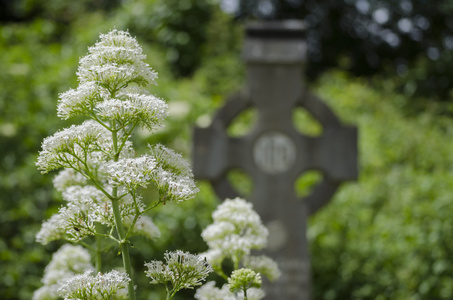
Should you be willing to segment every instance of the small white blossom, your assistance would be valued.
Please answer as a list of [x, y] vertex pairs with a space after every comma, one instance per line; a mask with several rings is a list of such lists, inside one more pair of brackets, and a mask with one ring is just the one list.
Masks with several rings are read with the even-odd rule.
[[[99, 190], [92, 186], [88, 185], [86, 186], [71, 186], [64, 190], [63, 195], [63, 199], [67, 201], [67, 205], [60, 208], [58, 213], [54, 214], [50, 219], [44, 222], [40, 230], [36, 236], [37, 241], [43, 244], [46, 244], [54, 240], [65, 238], [71, 241], [79, 241], [90, 235], [94, 235], [96, 231], [95, 226], [95, 221], [114, 228], [114, 216], [111, 201]], [[136, 213], [133, 199], [129, 196], [125, 196], [119, 200], [120, 213], [122, 218], [126, 218]], [[143, 209], [143, 205], [140, 201], [140, 197], [136, 199], [140, 213]]]
[[146, 187], [151, 182], [152, 178], [151, 174], [156, 167], [156, 161], [154, 157], [146, 155], [136, 158], [121, 159], [116, 162], [110, 161], [103, 166], [104, 171], [108, 176], [110, 184], [118, 186], [123, 185], [130, 191], [135, 191], [139, 187]]
[[92, 121], [86, 121], [80, 125], [73, 125], [56, 133], [52, 136], [45, 138], [42, 144], [42, 151], [39, 153], [37, 165], [43, 173], [63, 167], [68, 168], [78, 167], [82, 168], [83, 166], [80, 161], [83, 161], [86, 153], [97, 152], [104, 150], [101, 145], [105, 142], [105, 140], [110, 138], [108, 131], [96, 122]]
[[42, 281], [44, 286], [34, 292], [33, 300], [48, 300], [59, 299], [57, 291], [66, 281], [74, 276], [74, 275], [83, 273], [86, 271], [95, 269], [94, 268], [91, 263], [91, 258], [89, 252], [81, 246], [75, 246], [67, 244], [61, 247], [58, 251], [54, 253], [51, 261], [45, 269]]
[[[265, 297], [265, 293], [262, 289], [258, 288], [249, 288], [251, 289], [247, 290], [247, 299], [250, 300], [259, 300], [264, 298]], [[240, 292], [237, 297], [238, 300], [244, 300], [244, 297]]]
[[198, 254], [201, 256], [205, 258], [209, 263], [215, 267], [221, 266], [222, 262], [225, 258], [225, 254], [223, 253], [221, 249], [217, 248], [212, 248], [205, 252]]
[[113, 30], [106, 34], [100, 34], [101, 41], [88, 49], [89, 54], [80, 60], [80, 65], [77, 74], [80, 82], [95, 82], [111, 91], [118, 89], [133, 83], [143, 86], [154, 83], [154, 79], [158, 76], [155, 72], [150, 69], [149, 65], [143, 62], [146, 57], [143, 53], [142, 49], [135, 39], [128, 32]]
[[246, 291], [253, 287], [257, 288], [261, 288], [262, 283], [261, 274], [257, 273], [252, 270], [245, 268], [241, 268], [243, 269], [234, 270], [228, 279], [228, 284], [230, 291], [242, 293], [244, 291]]
[[99, 273], [95, 276], [92, 275], [93, 271], [89, 270], [82, 274], [74, 276], [65, 282], [58, 291], [61, 297], [62, 297], [66, 300], [75, 299], [73, 300], [84, 299], [96, 300], [109, 299], [125, 299], [127, 295], [126, 289], [130, 279], [126, 273], [114, 270], [105, 274]]
[[64, 237], [66, 233], [65, 229], [61, 226], [58, 226], [64, 222], [59, 214], [54, 214], [46, 221], [42, 225], [39, 231], [36, 235], [36, 241], [44, 245], [48, 244], [52, 241], [60, 239]]
[[157, 166], [151, 174], [154, 183], [165, 201], [182, 201], [191, 199], [195, 197], [199, 190], [196, 186], [193, 177], [191, 169], [187, 161], [183, 159], [181, 155], [168, 148], [161, 145], [157, 145], [154, 147], [150, 147], [153, 156], [156, 160]]
[[236, 299], [235, 295], [231, 292], [230, 292], [228, 287], [227, 284], [223, 285], [221, 289], [217, 288], [214, 281], [210, 281], [198, 288], [195, 295], [195, 299], [202, 300], [236, 300]]
[[32, 300], [56, 300], [58, 299], [58, 295], [56, 291], [57, 289], [57, 287], [46, 286], [42, 286], [42, 287], [34, 291], [33, 295]]
[[[159, 228], [155, 225], [151, 218], [146, 216], [141, 215], [138, 218], [132, 231], [132, 233], [136, 234], [140, 234], [144, 236], [149, 239], [152, 239], [159, 238], [161, 235]], [[129, 217], [124, 219], [124, 225], [128, 227], [132, 226], [133, 216], [129, 216]]]
[[271, 282], [277, 279], [281, 276], [281, 272], [276, 262], [272, 259], [266, 256], [262, 255], [260, 256], [248, 256], [244, 257], [243, 262], [244, 267], [248, 268], [267, 277]]
[[57, 115], [63, 119], [67, 119], [71, 117], [83, 115], [88, 116], [93, 113], [93, 109], [97, 103], [109, 98], [108, 91], [100, 86], [93, 82], [86, 82], [80, 84], [76, 89], [72, 89], [59, 95], [59, 100], [57, 108]]
[[116, 121], [124, 126], [131, 124], [138, 123], [149, 130], [153, 130], [162, 126], [162, 122], [168, 116], [168, 106], [164, 101], [152, 95], [132, 93], [124, 93], [119, 95], [120, 99], [110, 99], [97, 104], [96, 109], [98, 116], [105, 119]]
[[213, 214], [214, 223], [210, 225], [202, 232], [202, 236], [211, 249], [220, 249], [225, 257], [237, 258], [241, 258], [245, 255], [249, 254], [251, 249], [261, 249], [265, 247], [267, 242], [268, 231], [262, 223], [260, 217], [252, 208], [252, 204], [240, 198], [234, 199], [226, 199], [222, 204], [221, 203]]
[[[195, 295], [195, 299], [200, 300], [243, 300], [244, 298], [243, 293], [236, 294], [231, 292], [227, 284], [224, 284], [221, 289], [217, 288], [214, 281], [210, 281], [198, 288]], [[261, 289], [255, 288], [251, 288], [247, 290], [247, 300], [259, 300], [265, 297], [265, 292]]]
[[71, 186], [78, 185], [83, 185], [87, 183], [87, 179], [81, 174], [73, 169], [63, 169], [55, 176], [53, 180], [53, 184], [56, 190], [60, 192], [62, 192], [67, 188]]
[[145, 273], [147, 277], [151, 278], [151, 284], [155, 284], [171, 282], [173, 294], [181, 289], [191, 289], [196, 286], [201, 285], [201, 281], [205, 280], [209, 273], [213, 271], [211, 266], [202, 257], [178, 250], [174, 252], [166, 252], [164, 256], [166, 263], [165, 264], [160, 261], [152, 261], [144, 265], [149, 268]]

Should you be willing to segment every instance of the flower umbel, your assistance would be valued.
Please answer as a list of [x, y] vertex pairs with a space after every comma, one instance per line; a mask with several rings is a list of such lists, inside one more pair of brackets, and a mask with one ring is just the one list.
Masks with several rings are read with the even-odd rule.
[[84, 273], [73, 277], [66, 281], [57, 292], [66, 300], [75, 299], [73, 300], [84, 299], [96, 300], [111, 299], [123, 299], [127, 298], [127, 292], [126, 288], [130, 279], [126, 273], [114, 270], [105, 274], [99, 273], [95, 276], [92, 275], [93, 271], [87, 271]]
[[152, 261], [144, 265], [149, 268], [145, 272], [147, 277], [151, 278], [151, 284], [165, 284], [167, 291], [167, 299], [171, 299], [175, 294], [178, 291], [182, 289], [191, 289], [201, 284], [202, 281], [213, 271], [209, 263], [201, 257], [190, 253], [178, 250], [174, 252], [166, 252], [164, 256], [166, 264], [160, 261]]
[[228, 280], [229, 287], [231, 292], [236, 292], [240, 290], [246, 292], [250, 287], [261, 288], [262, 282], [260, 274], [253, 271], [249, 269], [243, 268], [238, 270], [234, 270]]

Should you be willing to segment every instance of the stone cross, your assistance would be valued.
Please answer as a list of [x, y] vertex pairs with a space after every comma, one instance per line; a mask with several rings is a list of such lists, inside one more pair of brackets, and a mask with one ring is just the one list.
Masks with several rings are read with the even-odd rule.
[[[311, 282], [309, 253], [306, 235], [307, 218], [327, 203], [342, 182], [357, 179], [357, 131], [355, 127], [343, 126], [334, 114], [319, 98], [308, 91], [304, 86], [303, 69], [306, 58], [305, 30], [303, 23], [296, 21], [252, 23], [247, 27], [243, 56], [247, 69], [246, 83], [243, 89], [231, 97], [215, 116], [210, 126], [205, 128], [194, 128], [193, 170], [196, 178], [209, 180], [220, 198], [231, 198], [238, 195], [228, 180], [226, 174], [233, 169], [242, 169], [250, 175], [253, 181], [253, 191], [250, 200], [270, 231], [268, 248], [264, 252], [277, 261], [282, 271], [282, 276], [277, 282], [264, 284], [266, 299], [281, 300], [311, 300]], [[300, 134], [292, 124], [292, 111], [297, 107], [305, 108], [322, 126], [322, 135], [314, 137]], [[226, 129], [241, 112], [253, 106], [258, 112], [257, 124], [246, 136], [233, 138], [227, 135]], [[306, 198], [298, 199], [294, 187], [295, 181], [302, 173], [315, 169], [323, 174], [323, 179]]]

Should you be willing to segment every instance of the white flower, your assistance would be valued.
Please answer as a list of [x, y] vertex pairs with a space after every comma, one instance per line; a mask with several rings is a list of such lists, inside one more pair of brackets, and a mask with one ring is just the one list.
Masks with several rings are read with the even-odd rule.
[[129, 158], [121, 159], [116, 162], [111, 161], [104, 164], [103, 171], [108, 175], [109, 183], [117, 186], [124, 185], [129, 191], [135, 191], [139, 187], [146, 187], [151, 182], [152, 176], [151, 174], [156, 166], [156, 161], [154, 157], [147, 155], [136, 158]]
[[109, 98], [108, 91], [100, 86], [93, 82], [88, 82], [82, 83], [76, 89], [72, 89], [59, 95], [60, 100], [59, 100], [57, 108], [57, 115], [63, 119], [67, 119], [71, 117], [83, 115], [88, 116], [93, 113], [93, 109], [96, 104], [100, 102]]
[[58, 299], [58, 295], [56, 291], [58, 289], [55, 287], [47, 286], [43, 286], [37, 290], [34, 291], [33, 295], [32, 300], [56, 300]]
[[[54, 214], [50, 219], [44, 222], [40, 230], [36, 236], [36, 240], [42, 244], [46, 244], [54, 240], [65, 238], [71, 241], [79, 241], [90, 235], [94, 235], [96, 231], [95, 222], [106, 225], [112, 228], [115, 226], [113, 210], [111, 202], [102, 192], [93, 186], [88, 185], [84, 186], [71, 186], [65, 189], [63, 193], [63, 199], [67, 201], [67, 205], [60, 208], [58, 213]], [[134, 201], [130, 195], [126, 195], [119, 200], [119, 206], [122, 219], [128, 218], [136, 213]], [[138, 196], [136, 200], [139, 212], [143, 212], [143, 204]], [[111, 188], [106, 187], [108, 192]]]
[[[259, 300], [265, 297], [265, 293], [262, 289], [258, 288], [249, 288], [251, 289], [247, 290], [247, 299], [250, 300]], [[239, 300], [243, 300], [244, 298], [243, 294], [239, 293], [237, 299]]]
[[211, 266], [202, 257], [178, 250], [174, 252], [166, 252], [164, 256], [166, 263], [165, 264], [160, 261], [152, 261], [144, 265], [149, 268], [145, 273], [147, 277], [151, 278], [151, 284], [157, 284], [161, 283], [166, 284], [169, 280], [172, 284], [172, 290], [175, 292], [181, 289], [191, 289], [196, 286], [201, 285], [201, 281], [205, 280], [209, 273], [213, 271]]
[[196, 186], [193, 177], [191, 169], [187, 161], [183, 159], [181, 155], [168, 148], [161, 145], [157, 145], [154, 147], [150, 147], [153, 156], [156, 160], [157, 165], [151, 174], [152, 179], [164, 201], [182, 201], [191, 199], [195, 197], [199, 190]]
[[[76, 167], [83, 168], [83, 162], [87, 153], [103, 151], [102, 145], [106, 140], [110, 138], [110, 134], [107, 130], [97, 123], [93, 121], [86, 121], [80, 125], [73, 125], [56, 133], [52, 136], [45, 138], [42, 144], [42, 151], [39, 153], [37, 165], [42, 172], [43, 173], [62, 167], [67, 168], [71, 168]], [[97, 160], [94, 155], [92, 159]]]
[[208, 251], [198, 254], [201, 256], [205, 258], [210, 264], [214, 266], [214, 268], [220, 267], [224, 258], [225, 258], [225, 254], [223, 253], [221, 249], [215, 248], [213, 249], [209, 249]]
[[195, 295], [195, 299], [202, 300], [236, 300], [236, 299], [235, 295], [231, 292], [230, 292], [228, 287], [227, 285], [223, 285], [221, 289], [217, 288], [214, 281], [210, 281], [198, 288]]
[[151, 95], [132, 93], [123, 93], [118, 96], [121, 99], [110, 99], [102, 102], [96, 105], [96, 111], [99, 116], [104, 119], [117, 121], [124, 126], [131, 124], [138, 123], [149, 130], [153, 130], [162, 126], [162, 122], [167, 116], [168, 105], [163, 100]]
[[271, 282], [279, 278], [281, 274], [281, 272], [276, 262], [272, 259], [266, 256], [262, 255], [260, 256], [248, 256], [244, 257], [243, 262], [244, 267], [248, 268], [267, 277]]
[[55, 176], [53, 180], [53, 184], [56, 190], [60, 192], [62, 192], [67, 188], [71, 186], [78, 185], [83, 185], [87, 183], [87, 179], [81, 174], [77, 172], [73, 169], [63, 169]]
[[143, 53], [142, 49], [135, 38], [131, 37], [129, 33], [123, 31], [113, 30], [106, 34], [100, 34], [101, 41], [88, 49], [89, 54], [81, 59], [79, 68], [77, 74], [80, 82], [95, 82], [112, 92], [133, 83], [143, 86], [154, 83], [157, 74], [150, 69], [149, 65], [143, 62], [146, 57]]
[[[151, 239], [159, 238], [161, 234], [159, 229], [154, 223], [150, 217], [144, 216], [142, 215], [138, 217], [138, 218], [132, 231], [132, 233], [144, 235], [146, 238]], [[129, 216], [129, 217], [124, 219], [124, 224], [128, 227], [132, 226], [133, 216]]]
[[72, 299], [76, 300], [81, 299], [100, 299], [124, 299], [127, 295], [126, 289], [130, 279], [126, 273], [114, 270], [105, 274], [99, 273], [95, 276], [92, 275], [93, 271], [89, 270], [82, 274], [74, 276], [65, 282], [58, 291], [61, 297], [62, 297], [66, 300]]
[[[94, 269], [91, 263], [91, 257], [88, 251], [81, 246], [76, 246], [68, 244], [64, 244], [58, 251], [53, 254], [52, 259], [48, 266], [46, 267], [44, 276], [42, 281], [45, 285], [49, 285], [57, 283], [61, 281], [62, 277], [68, 278], [76, 274], [82, 273], [88, 270], [92, 270]], [[63, 276], [62, 274], [67, 274]]]
[[240, 259], [245, 255], [249, 254], [251, 249], [261, 249], [265, 247], [267, 242], [268, 231], [262, 223], [259, 216], [252, 208], [252, 204], [240, 198], [234, 199], [227, 199], [213, 212], [213, 224], [209, 225], [202, 233], [202, 237], [211, 249], [217, 249], [221, 250], [225, 257]]
[[262, 283], [261, 274], [257, 273], [252, 270], [246, 268], [242, 268], [237, 270], [234, 270], [228, 279], [228, 284], [230, 291], [242, 293], [244, 291], [246, 291], [253, 287], [257, 288], [261, 288]]
[[59, 299], [57, 291], [67, 280], [77, 274], [83, 273], [88, 270], [93, 270], [94, 268], [90, 262], [91, 258], [89, 252], [81, 246], [75, 246], [67, 244], [61, 247], [58, 251], [54, 253], [51, 261], [45, 269], [42, 281], [44, 286], [34, 292], [33, 300], [42, 300]]
[[[200, 300], [243, 300], [244, 298], [243, 293], [238, 293], [237, 295], [231, 292], [227, 284], [224, 284], [221, 289], [217, 288], [214, 281], [210, 281], [198, 288], [195, 295], [195, 299]], [[247, 290], [247, 300], [259, 300], [265, 297], [265, 292], [261, 289], [255, 288], [251, 288]]]

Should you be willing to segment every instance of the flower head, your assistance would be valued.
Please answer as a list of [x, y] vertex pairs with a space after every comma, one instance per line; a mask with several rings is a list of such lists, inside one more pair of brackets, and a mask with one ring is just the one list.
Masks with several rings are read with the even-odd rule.
[[244, 200], [239, 198], [233, 199], [226, 199], [222, 204], [221, 203], [213, 214], [214, 223], [210, 225], [202, 232], [202, 236], [211, 249], [219, 249], [223, 254], [224, 258], [229, 257], [235, 259], [241, 259], [244, 255], [248, 255], [251, 249], [261, 249], [265, 247], [267, 243], [267, 238], [268, 232], [262, 223], [260, 217], [252, 208], [252, 204], [248, 203]]
[[243, 263], [244, 267], [250, 269], [267, 277], [271, 282], [279, 278], [281, 274], [281, 272], [276, 262], [272, 259], [266, 256], [263, 255], [259, 256], [244, 256]]
[[80, 125], [73, 125], [56, 133], [52, 136], [45, 138], [42, 144], [42, 151], [39, 153], [37, 165], [43, 173], [60, 168], [72, 168], [76, 167], [83, 168], [83, 164], [86, 160], [87, 153], [90, 153], [93, 160], [98, 160], [97, 156], [92, 154], [101, 152], [104, 150], [102, 146], [110, 137], [110, 133], [97, 123], [93, 121], [86, 121]]
[[60, 192], [62, 192], [67, 188], [71, 186], [79, 185], [83, 185], [87, 184], [87, 179], [81, 174], [77, 172], [73, 169], [69, 169], [67, 168], [62, 170], [55, 176], [53, 180], [53, 184], [56, 190]]
[[241, 291], [245, 291], [253, 287], [260, 288], [262, 284], [262, 282], [260, 274], [246, 268], [241, 268], [243, 269], [234, 270], [231, 275], [228, 279], [228, 283], [230, 291], [234, 292]]
[[97, 104], [95, 108], [98, 116], [103, 119], [111, 121], [116, 121], [124, 127], [130, 124], [138, 123], [149, 130], [153, 130], [163, 126], [162, 124], [168, 113], [168, 106], [164, 101], [152, 95], [148, 95], [144, 93], [132, 93], [124, 92], [119, 94], [117, 98], [106, 100]]
[[[244, 300], [244, 296], [243, 293], [238, 293], [237, 295], [229, 290], [229, 286], [225, 283], [220, 289], [216, 287], [214, 281], [210, 281], [198, 288], [195, 295], [195, 299], [200, 300]], [[259, 300], [264, 298], [265, 294], [262, 289], [254, 288], [253, 287], [247, 290], [247, 300]]]
[[114, 270], [105, 274], [99, 273], [95, 276], [92, 275], [93, 271], [89, 270], [84, 273], [72, 277], [63, 284], [58, 291], [60, 295], [66, 300], [75, 299], [73, 300], [84, 299], [96, 300], [109, 299], [125, 299], [127, 295], [127, 286], [130, 279], [126, 273]]
[[205, 280], [209, 273], [213, 271], [211, 266], [202, 257], [178, 250], [174, 252], [166, 252], [164, 256], [166, 264], [160, 261], [152, 261], [144, 265], [149, 268], [145, 272], [147, 277], [151, 278], [151, 284], [155, 284], [171, 282], [173, 292], [177, 292], [181, 289], [191, 289], [196, 286], [201, 285], [201, 281]]
[[187, 161], [183, 159], [181, 155], [172, 150], [161, 145], [157, 145], [154, 147], [150, 147], [152, 156], [156, 159], [156, 167], [151, 174], [152, 179], [160, 193], [161, 197], [165, 199], [164, 201], [182, 201], [192, 199], [199, 191], [195, 184], [191, 169]]
[[107, 90], [93, 82], [86, 82], [80, 84], [76, 89], [72, 89], [59, 95], [59, 100], [57, 108], [57, 114], [60, 118], [65, 119], [76, 116], [88, 116], [93, 113], [93, 109], [97, 103], [109, 98], [109, 95]]
[[154, 157], [147, 155], [136, 158], [129, 158], [121, 159], [115, 162], [111, 161], [104, 164], [103, 167], [104, 172], [108, 175], [109, 183], [118, 186], [124, 185], [128, 190], [133, 191], [140, 187], [146, 187], [151, 181], [152, 176], [151, 174], [156, 167], [156, 161]]
[[113, 30], [106, 34], [101, 34], [100, 41], [88, 49], [89, 54], [81, 59], [79, 68], [77, 73], [80, 83], [93, 82], [111, 91], [120, 89], [132, 83], [142, 86], [154, 83], [154, 79], [158, 76], [155, 72], [151, 70], [148, 64], [143, 61], [146, 57], [137, 41], [129, 33], [124, 31]]
[[51, 261], [45, 269], [42, 281], [44, 286], [34, 292], [33, 300], [41, 300], [58, 299], [58, 289], [68, 280], [74, 276], [85, 272], [86, 271], [95, 269], [94, 268], [91, 263], [91, 258], [89, 252], [81, 246], [75, 246], [67, 244], [61, 247], [58, 251], [54, 253]]

